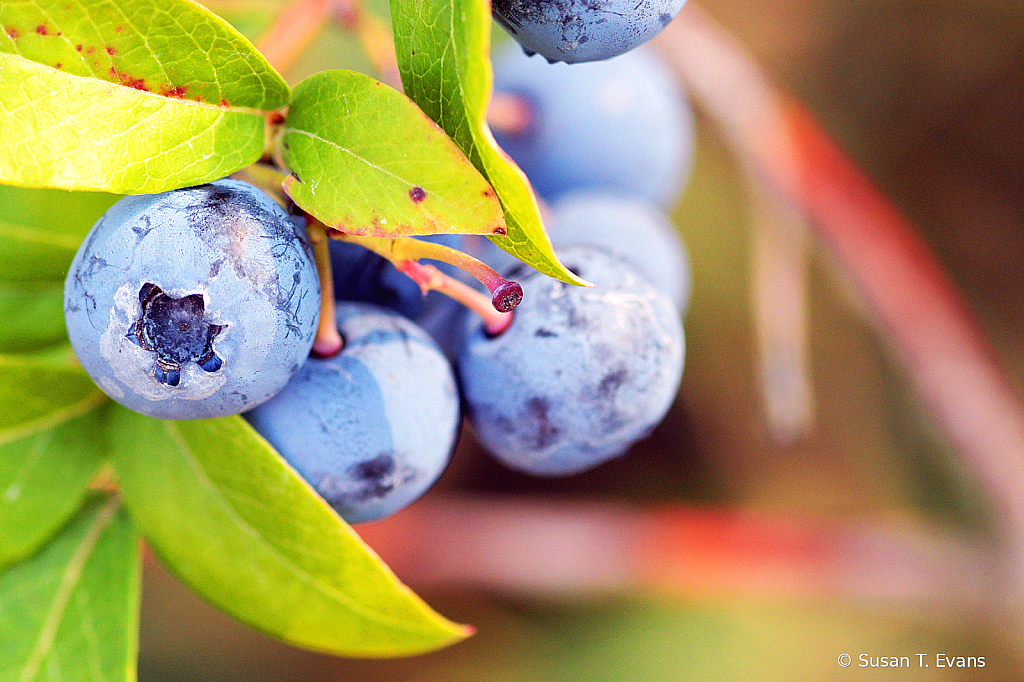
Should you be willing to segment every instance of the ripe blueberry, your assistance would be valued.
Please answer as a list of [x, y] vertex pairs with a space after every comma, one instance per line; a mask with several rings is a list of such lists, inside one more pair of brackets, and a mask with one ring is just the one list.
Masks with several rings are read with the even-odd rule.
[[493, 16], [530, 54], [539, 53], [550, 61], [585, 62], [607, 59], [625, 53], [657, 35], [678, 14], [686, 0], [493, 0]]
[[595, 191], [582, 191], [563, 196], [552, 208], [552, 215], [547, 224], [549, 235], [556, 248], [573, 244], [594, 244], [623, 255], [659, 290], [670, 296], [680, 313], [685, 313], [688, 306], [691, 283], [690, 265], [686, 250], [675, 228], [664, 211], [659, 207], [643, 201]]
[[482, 444], [498, 459], [512, 468], [537, 475], [566, 475], [581, 472], [622, 453], [661, 421], [676, 395], [683, 367], [683, 333], [678, 313], [670, 300], [651, 286], [626, 260], [595, 246], [576, 246], [563, 249], [559, 254], [567, 267], [598, 286], [593, 289], [572, 286], [532, 271], [520, 280], [526, 295], [507, 331], [490, 339], [477, 321], [472, 322], [458, 360], [459, 377], [468, 416]]
[[393, 312], [365, 303], [341, 302], [336, 305], [338, 328], [346, 342], [343, 351], [330, 359], [310, 358], [282, 391], [244, 416], [348, 523], [360, 523], [388, 516], [416, 500], [436, 481], [448, 463], [459, 433], [460, 415], [458, 391], [450, 365], [427, 334], [409, 320]]
[[500, 52], [494, 59], [495, 92], [522, 97], [530, 109], [531, 123], [521, 131], [494, 130], [495, 139], [527, 175], [540, 197], [553, 202], [562, 194], [575, 189], [601, 189], [667, 206], [677, 201], [690, 170], [694, 146], [693, 115], [670, 72], [650, 49], [643, 48], [600, 64], [548, 64], [539, 59], [526, 57], [515, 47]]
[[319, 283], [307, 236], [270, 197], [247, 183], [225, 179], [206, 185], [152, 195], [128, 196], [117, 202], [91, 229], [72, 263], [65, 285], [65, 315], [70, 339], [81, 364], [106, 393], [125, 406], [151, 416], [172, 419], [204, 418], [239, 413], [264, 401], [282, 387], [310, 352], [319, 313]]

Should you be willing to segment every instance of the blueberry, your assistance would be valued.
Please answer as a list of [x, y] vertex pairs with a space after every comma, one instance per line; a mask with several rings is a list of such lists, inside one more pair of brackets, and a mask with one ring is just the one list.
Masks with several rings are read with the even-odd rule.
[[409, 318], [421, 313], [425, 306], [425, 299], [418, 284], [404, 274], [397, 271], [390, 261], [355, 243], [332, 239], [329, 244], [334, 282], [334, 293], [337, 300], [359, 301], [373, 303], [397, 311]]
[[638, 200], [600, 192], [582, 191], [564, 196], [552, 209], [552, 216], [547, 225], [550, 238], [556, 248], [572, 244], [594, 244], [619, 253], [632, 262], [656, 288], [670, 296], [679, 312], [684, 314], [688, 306], [691, 283], [690, 264], [684, 245], [666, 213], [660, 207]]
[[436, 481], [448, 463], [458, 435], [460, 416], [458, 390], [449, 364], [426, 333], [409, 320], [393, 312], [365, 303], [338, 302], [336, 309], [339, 329], [346, 343], [341, 353], [329, 359], [310, 358], [282, 391], [245, 417], [346, 521], [356, 523], [374, 520], [394, 513], [417, 499]]
[[108, 395], [129, 408], [156, 417], [172, 419], [204, 418], [234, 414], [254, 407], [282, 388], [310, 352], [319, 315], [319, 282], [307, 236], [270, 197], [247, 183], [225, 179], [206, 185], [151, 195], [129, 196], [120, 200], [94, 225], [74, 258], [65, 286], [65, 315], [70, 339], [81, 364]]
[[668, 206], [680, 196], [691, 165], [694, 146], [693, 116], [673, 77], [651, 50], [643, 48], [600, 64], [550, 65], [540, 59], [527, 57], [513, 47], [498, 54], [494, 60], [495, 91], [523, 97], [531, 110], [532, 122], [524, 130], [513, 133], [494, 130], [495, 139], [528, 176], [536, 192], [547, 201], [555, 201], [562, 194], [575, 189], [602, 189]]
[[[451, 299], [433, 291], [423, 294], [418, 284], [410, 277], [398, 271], [390, 261], [358, 244], [337, 239], [331, 239], [329, 244], [336, 300], [356, 301], [376, 304], [395, 311], [414, 320], [428, 313], [430, 309]], [[450, 235], [432, 235], [416, 238], [443, 244], [461, 251], [466, 251], [465, 242], [469, 235], [454, 234]], [[462, 278], [466, 273], [444, 263], [426, 260], [447, 274]]]
[[678, 14], [686, 0], [494, 0], [492, 6], [494, 18], [531, 54], [538, 53], [550, 61], [585, 62], [607, 59], [625, 53], [657, 35]]
[[563, 249], [560, 254], [567, 267], [598, 286], [593, 289], [575, 287], [532, 271], [520, 280], [526, 295], [507, 331], [490, 339], [477, 322], [472, 322], [458, 360], [459, 377], [468, 416], [482, 444], [501, 461], [511, 468], [538, 475], [566, 475], [580, 472], [619, 455], [661, 421], [676, 395], [683, 367], [684, 342], [680, 318], [671, 301], [652, 286], [626, 260], [596, 246], [576, 246]]

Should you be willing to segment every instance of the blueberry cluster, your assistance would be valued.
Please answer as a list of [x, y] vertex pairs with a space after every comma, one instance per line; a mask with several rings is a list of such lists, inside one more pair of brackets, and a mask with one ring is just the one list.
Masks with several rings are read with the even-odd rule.
[[527, 110], [526, 123], [512, 130], [494, 130], [495, 139], [529, 177], [536, 192], [546, 201], [555, 201], [565, 193], [581, 189], [602, 190], [664, 206], [674, 203], [689, 173], [693, 155], [694, 126], [691, 111], [671, 73], [651, 49], [644, 47], [601, 63], [573, 64], [549, 64], [538, 58], [530, 58], [514, 46], [507, 46], [493, 57], [495, 93], [521, 101]]
[[526, 126], [495, 131], [495, 138], [525, 172], [540, 197], [551, 203], [545, 222], [556, 251], [570, 270], [597, 286], [591, 289], [567, 285], [518, 265], [510, 274], [522, 284], [525, 298], [508, 330], [493, 339], [471, 319], [456, 359], [467, 416], [483, 446], [507, 466], [531, 474], [546, 476], [576, 474], [623, 453], [661, 421], [677, 393], [685, 355], [681, 320], [689, 304], [690, 272], [686, 251], [665, 211], [681, 192], [693, 158], [693, 118], [677, 85], [654, 55], [642, 48], [599, 64], [547, 64], [511, 48], [500, 53], [494, 61], [497, 98], [512, 96], [527, 106]]
[[[597, 287], [575, 287], [533, 271], [479, 236], [437, 236], [428, 238], [472, 255], [520, 281], [527, 295], [506, 330], [494, 336], [460, 305], [434, 291], [425, 296], [415, 282], [363, 247], [336, 239], [330, 243], [337, 325], [345, 345], [331, 358], [309, 357], [321, 311], [321, 287], [305, 225], [252, 185], [230, 179], [154, 195], [124, 197], [97, 222], [77, 253], [65, 286], [65, 310], [70, 339], [83, 366], [107, 394], [129, 408], [162, 419], [194, 419], [240, 414], [350, 523], [367, 522], [396, 512], [423, 494], [440, 477], [456, 445], [464, 410], [482, 445], [507, 466], [537, 475], [571, 475], [623, 453], [662, 419], [674, 399], [683, 368], [684, 342], [680, 320], [688, 304], [689, 270], [685, 251], [662, 208], [674, 199], [690, 162], [692, 126], [687, 108], [658, 63], [640, 49], [573, 80], [577, 92], [566, 100], [563, 65], [547, 66], [515, 53], [497, 61], [497, 81], [535, 106], [531, 129], [501, 135], [502, 142], [552, 204], [548, 221], [551, 239], [566, 266]], [[464, 273], [441, 264], [447, 275], [466, 278]]]

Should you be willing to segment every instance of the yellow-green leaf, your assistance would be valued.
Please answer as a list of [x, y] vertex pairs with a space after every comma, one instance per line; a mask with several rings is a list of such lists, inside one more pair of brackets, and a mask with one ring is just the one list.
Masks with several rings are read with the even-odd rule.
[[398, 580], [382, 562], [333, 511], [241, 417], [176, 422], [156, 420], [117, 407], [111, 423], [115, 465], [128, 508], [141, 533], [168, 568], [210, 602], [252, 626], [288, 642], [312, 649], [352, 656], [398, 656], [433, 650], [464, 638], [467, 630], [440, 617]]
[[63, 282], [52, 284], [27, 284], [11, 285], [0, 280], [0, 353], [33, 351], [68, 340], [63, 309], [64, 293]]
[[0, 403], [5, 407], [0, 413], [0, 443], [12, 441], [86, 413], [107, 399], [82, 368], [59, 364], [43, 358], [30, 358], [11, 355], [0, 355]]
[[140, 584], [140, 555], [138, 541], [126, 517], [118, 512], [118, 498], [97, 499], [85, 507], [72, 523], [38, 554], [0, 574], [0, 682], [47, 682], [51, 680], [101, 680], [107, 682], [134, 682], [136, 665]]
[[287, 84], [245, 38], [217, 16], [187, 0], [18, 0], [0, 4], [0, 177], [0, 182], [33, 187], [50, 187], [130, 193], [157, 192], [216, 179], [257, 160], [264, 150], [264, 112], [282, 108], [290, 99]]
[[351, 233], [385, 238], [443, 233], [504, 234], [505, 228], [501, 207], [490, 186], [446, 134], [409, 99], [387, 85], [354, 71], [323, 71], [297, 84], [282, 138], [284, 161], [293, 174], [285, 184], [286, 191], [298, 205], [329, 226]]
[[107, 456], [105, 433], [97, 409], [68, 420], [64, 422], [34, 431], [20, 438], [0, 443], [0, 530], [0, 567], [28, 556], [55, 533], [80, 506], [88, 490], [88, 484]]
[[492, 184], [502, 204], [507, 225], [507, 238], [491, 240], [503, 249], [542, 272], [570, 283], [586, 284], [561, 264], [553, 250], [544, 228], [533, 192], [525, 176], [495, 143], [485, 120], [493, 84], [489, 53], [491, 24], [490, 3], [486, 0], [391, 0], [391, 12], [397, 55], [406, 94], [449, 134], [459, 147]]

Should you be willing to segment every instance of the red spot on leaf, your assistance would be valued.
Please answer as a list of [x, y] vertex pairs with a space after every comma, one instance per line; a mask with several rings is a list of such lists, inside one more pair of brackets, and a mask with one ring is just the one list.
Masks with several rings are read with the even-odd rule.
[[229, 107], [230, 103], [225, 99], [221, 99], [219, 103], [219, 106], [224, 107]]
[[79, 44], [75, 46], [75, 49], [80, 52], [83, 50], [83, 46], [80, 44]]
[[142, 91], [151, 91], [146, 86], [143, 78], [134, 78], [128, 74], [118, 72], [114, 67], [110, 67], [110, 72], [117, 80], [121, 85], [127, 87]]
[[419, 203], [423, 201], [426, 197], [426, 191], [422, 188], [418, 186], [413, 186], [409, 191], [409, 195], [411, 200], [415, 203]]
[[59, 63], [59, 62], [55, 64], [55, 68], [57, 69], [61, 69], [62, 67], [62, 63]]
[[20, 37], [20, 33], [18, 29], [14, 27], [9, 27], [5, 30], [7, 34], [12, 40]]
[[94, 47], [90, 46], [86, 49], [86, 53], [88, 54], [92, 54], [94, 51]]
[[123, 26], [119, 25], [115, 27], [115, 31], [120, 33], [121, 32], [123, 31]]
[[48, 35], [48, 31], [46, 26], [44, 25], [38, 25], [35, 30], [37, 34], [45, 36], [46, 35]]
[[183, 99], [188, 88], [188, 85], [178, 86], [173, 86], [169, 84], [162, 87], [160, 94], [169, 97]]
[[111, 56], [115, 54], [115, 49], [112, 47], [106, 47], [106, 52]]
[[502, 226], [498, 226], [493, 229], [493, 234], [503, 236], [507, 236], [507, 229]]
[[489, 188], [482, 191], [482, 195], [485, 197], [489, 198], [494, 196], [494, 193], [492, 189]]

